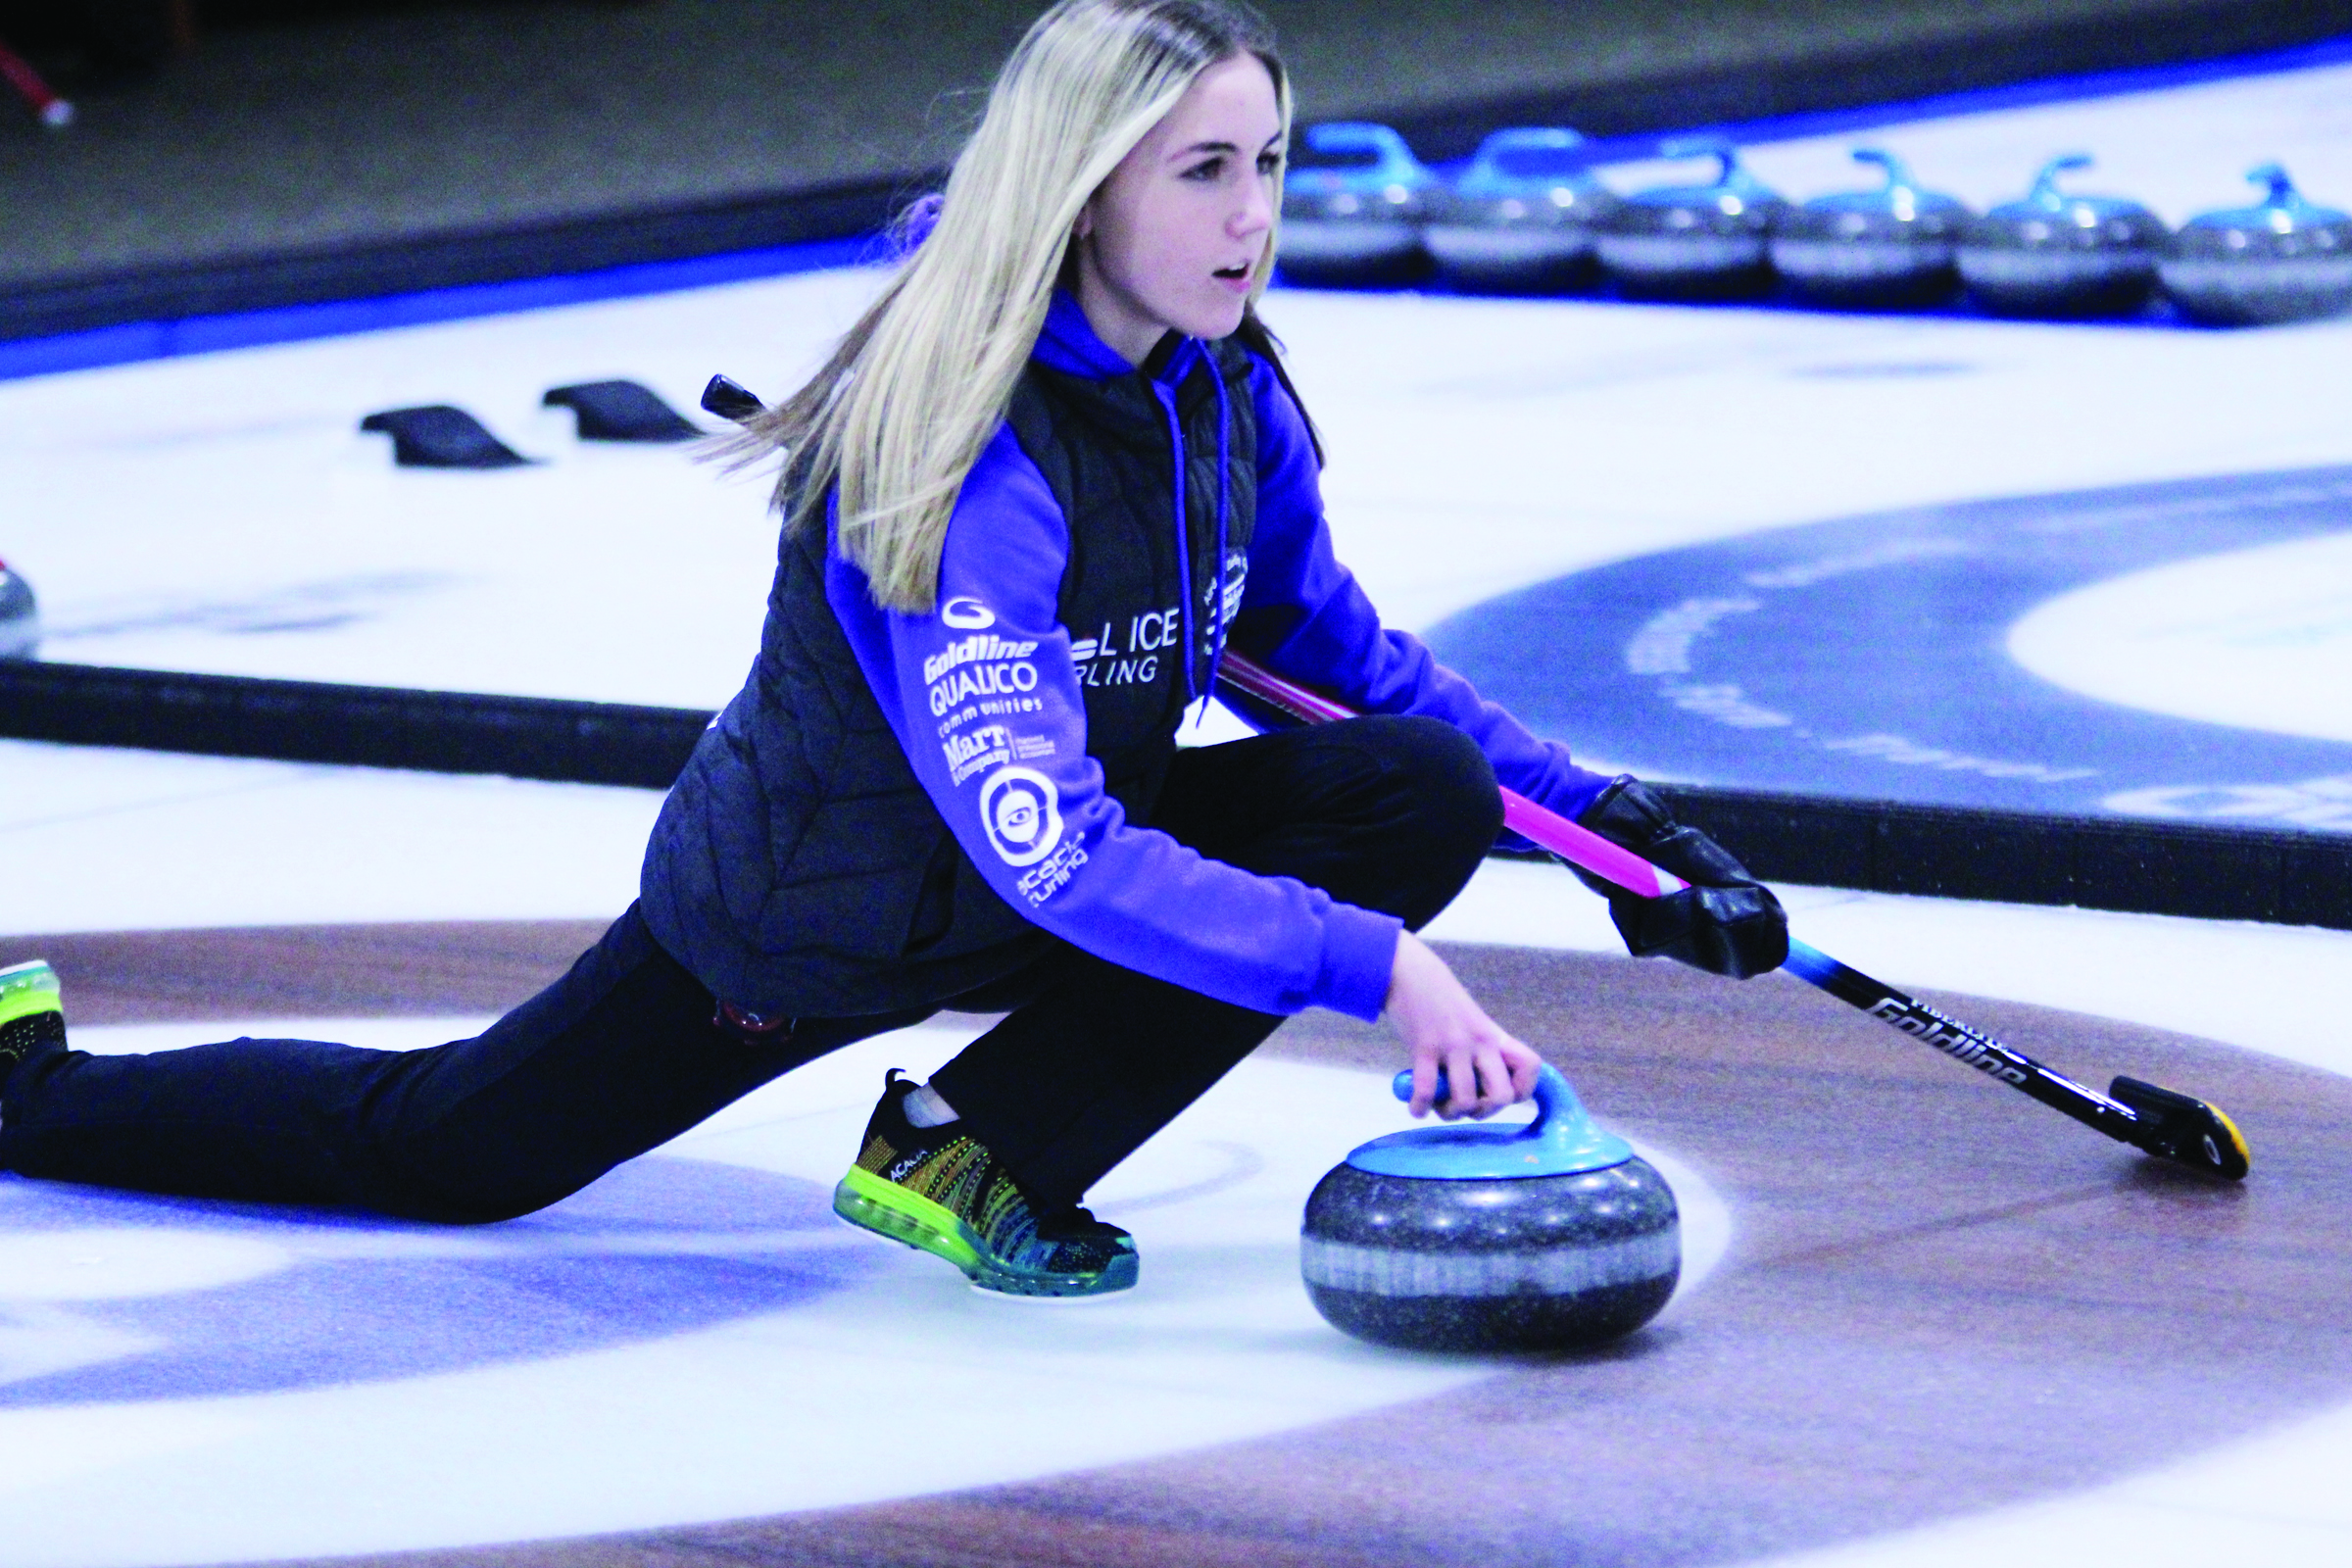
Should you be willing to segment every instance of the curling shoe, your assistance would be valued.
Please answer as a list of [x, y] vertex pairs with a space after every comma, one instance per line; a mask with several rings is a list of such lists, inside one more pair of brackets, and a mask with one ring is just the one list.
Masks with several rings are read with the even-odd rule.
[[66, 1041], [60, 983], [47, 961], [37, 959], [0, 969], [0, 1078], [28, 1056], [44, 1049], [62, 1048]]
[[865, 1133], [861, 1153], [834, 1191], [833, 1210], [847, 1222], [945, 1259], [963, 1271], [977, 1289], [1025, 1297], [1074, 1297], [1102, 1295], [1132, 1288], [1138, 1279], [1138, 1256], [1130, 1234], [1075, 1206], [1042, 1214], [986, 1147], [963, 1131], [959, 1121], [918, 1129], [906, 1116], [905, 1100], [920, 1086], [892, 1069]]

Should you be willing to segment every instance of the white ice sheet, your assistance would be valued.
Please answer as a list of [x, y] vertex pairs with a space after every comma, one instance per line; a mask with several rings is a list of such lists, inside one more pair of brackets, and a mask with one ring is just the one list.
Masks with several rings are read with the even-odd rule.
[[[1382, 1075], [1288, 1062], [1247, 1062], [1097, 1190], [1094, 1206], [1139, 1231], [1148, 1260], [1136, 1291], [1095, 1302], [1027, 1302], [975, 1292], [940, 1263], [842, 1228], [778, 1239], [718, 1234], [331, 1227], [261, 1221], [231, 1232], [173, 1230], [168, 1204], [144, 1224], [68, 1233], [0, 1231], [0, 1365], [14, 1373], [155, 1348], [112, 1342], [85, 1309], [368, 1260], [526, 1260], [536, 1250], [865, 1249], [875, 1268], [862, 1282], [776, 1310], [574, 1354], [508, 1359], [460, 1371], [229, 1396], [54, 1406], [0, 1412], [0, 1439], [19, 1459], [0, 1475], [0, 1531], [11, 1565], [80, 1568], [368, 1552], [657, 1527], [989, 1485], [1229, 1442], [1409, 1400], [1490, 1374], [1490, 1360], [1384, 1352], [1322, 1325], [1297, 1283], [1298, 1207], [1314, 1181], [1368, 1132], [1405, 1124]], [[956, 1030], [918, 1028], [847, 1049], [754, 1094], [651, 1158], [718, 1161], [830, 1186], [852, 1155], [885, 1065], [928, 1072], [969, 1039]], [[1696, 1169], [1643, 1145], [1674, 1186], [1685, 1215], [1685, 1294], [1699, 1287], [1730, 1240], [1729, 1212]], [[464, 1036], [482, 1020], [416, 1020], [361, 1026], [270, 1020], [267, 1033], [341, 1037], [394, 1049]], [[241, 1032], [236, 1025], [80, 1031], [76, 1043], [100, 1051], [166, 1049]], [[910, 1412], [954, 1408], [953, 1428], [910, 1442]], [[0, 1218], [27, 1190], [0, 1183]]]
[[[1054, 1420], [1007, 1429], [966, 1465], [900, 1477], [904, 1491], [975, 1484], [1245, 1436], [1436, 1390], [1469, 1370], [1394, 1363], [1318, 1334], [1289, 1275], [1298, 1198], [1342, 1148], [1396, 1121], [1377, 1076], [1268, 1063], [1248, 1067], [1102, 1187], [1100, 1206], [1144, 1236], [1155, 1287], [1073, 1331], [1065, 1314], [984, 1301], [909, 1253], [876, 1286], [781, 1316], [550, 1362], [280, 1395], [13, 1412], [0, 1418], [24, 1461], [0, 1505], [13, 1562], [136, 1562], [362, 1549], [617, 1528], [879, 1495], [846, 1467], [807, 1466], [786, 1489], [772, 1460], [776, 1400], [845, 1443], [867, 1429], [865, 1330], [977, 1358], [975, 1391], [1032, 1384], [1035, 1371], [1099, 1353], [1130, 1380], [1141, 1431], [1038, 1404]], [[277, 920], [609, 914], [605, 889], [570, 878], [583, 855], [631, 860], [641, 824], [599, 815], [604, 791], [205, 760], [208, 791], [154, 791], [154, 770], [195, 760], [55, 748], [43, 764], [104, 805], [109, 857], [167, 867], [199, 843], [213, 863], [245, 869], [214, 902], [166, 880], [118, 878], [77, 906], [83, 928], [233, 923], [220, 909], [280, 908]], [[1798, 930], [1819, 947], [1899, 984], [2004, 996], [2197, 1033], [2347, 1072], [2352, 1056], [2331, 1025], [2352, 961], [2352, 934], [1788, 888]], [[1901, 1568], [1988, 1541], [2015, 1562], [2056, 1561], [2131, 1515], [2159, 1484], [2162, 1510], [2203, 1510], [2152, 1561], [2222, 1527], [2267, 1563], [2333, 1562], [2352, 1537], [2310, 1481], [2352, 1415], [2204, 1458], [2165, 1477], [1980, 1525], [1881, 1542], [1852, 1561]], [[679, 1143], [674, 1152], [826, 1181], [852, 1142], [885, 1061], [923, 1071], [960, 1044], [952, 1033], [925, 1031], [843, 1054], [741, 1103]], [[1491, 863], [1431, 933], [1443, 939], [1616, 951], [1603, 906], [1567, 875], [1530, 863]], [[417, 854], [433, 836], [389, 834], [364, 814], [286, 806], [288, 799], [398, 784], [407, 819], [498, 844], [502, 876], [469, 880]], [[0, 1314], [19, 1326], [0, 1352], [35, 1350], [76, 1333], [53, 1250], [15, 1255], [0, 1239]], [[161, 1289], [278, 1265], [307, 1243], [245, 1238], [240, 1248], [150, 1249], [102, 1280], [107, 1291]], [[77, 821], [31, 819], [0, 828], [15, 886], [66, 875], [92, 851]], [[300, 1499], [352, 1494], [411, 1466], [423, 1475], [480, 1474], [481, 1487], [434, 1488], [431, 1507], [313, 1512]], [[464, 1033], [462, 1022], [272, 1024], [269, 1031], [419, 1045]], [[82, 1043], [147, 1049], [220, 1036], [220, 1025], [83, 1032]], [[110, 1520], [101, 1541], [86, 1534], [100, 1498], [129, 1492], [171, 1505]], [[349, 879], [315, 874], [379, 839], [381, 860]], [[932, 1357], [901, 1352], [908, 1378], [945, 1376]], [[1690, 1207], [1702, 1173], [1671, 1165]], [[596, 1467], [628, 1455], [634, 1482]]]

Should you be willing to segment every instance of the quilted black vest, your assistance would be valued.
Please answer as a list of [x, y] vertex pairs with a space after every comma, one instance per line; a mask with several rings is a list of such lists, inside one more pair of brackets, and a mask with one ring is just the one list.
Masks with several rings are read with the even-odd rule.
[[[921, 789], [872, 695], [824, 595], [823, 538], [810, 530], [784, 536], [759, 657], [747, 684], [707, 731], [667, 798], [646, 852], [640, 907], [656, 939], [720, 998], [762, 1015], [858, 1016], [940, 1004], [1041, 957], [1051, 940], [990, 890]], [[1067, 520], [1070, 548], [1057, 601], [1084, 685], [1088, 747], [1131, 822], [1151, 821], [1189, 694], [1207, 683], [1215, 636], [1237, 602], [1256, 512], [1256, 428], [1248, 384], [1252, 356], [1225, 341], [1175, 389], [1186, 459], [1183, 564], [1172, 524], [1177, 481], [1168, 416], [1146, 370], [1099, 380], [1029, 366], [1008, 411], [1016, 440], [1042, 472]], [[1225, 559], [1218, 560], [1219, 407], [1212, 372], [1226, 382]], [[1189, 681], [1178, 612], [1184, 583], [1194, 592]]]

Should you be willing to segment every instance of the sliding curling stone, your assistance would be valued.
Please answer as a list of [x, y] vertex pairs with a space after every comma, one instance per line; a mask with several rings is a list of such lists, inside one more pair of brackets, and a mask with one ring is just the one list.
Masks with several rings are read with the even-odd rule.
[[1720, 163], [1716, 179], [1708, 184], [1655, 187], [1628, 197], [1596, 222], [1596, 248], [1601, 264], [1629, 297], [1670, 300], [1737, 300], [1762, 297], [1776, 285], [1769, 256], [1769, 236], [1788, 203], [1741, 168], [1734, 144], [1719, 136], [1670, 142], [1658, 151], [1662, 158], [1715, 157]]
[[2157, 256], [2169, 237], [2164, 223], [2142, 204], [2120, 198], [2074, 195], [2057, 189], [2057, 175], [2091, 165], [2088, 155], [2077, 153], [2054, 159], [2039, 171], [2027, 196], [1968, 221], [1963, 230], [1955, 262], [1969, 293], [1989, 312], [2005, 316], [2076, 318], [2132, 316], [2146, 304], [2155, 289]]
[[1769, 244], [1773, 267], [1805, 302], [1836, 309], [1876, 310], [1915, 308], [1944, 303], [1959, 291], [1955, 253], [1961, 225], [1972, 214], [1953, 197], [1919, 189], [1902, 161], [1883, 149], [1865, 148], [1853, 152], [1854, 161], [1884, 169], [1885, 186], [1875, 190], [1840, 192], [1813, 199], [1780, 217]]
[[1436, 176], [1416, 160], [1401, 136], [1389, 126], [1365, 122], [1328, 122], [1307, 127], [1285, 179], [1277, 264], [1284, 281], [1308, 286], [1343, 287], [1401, 286], [1426, 280], [1432, 265], [1421, 235], [1430, 197], [1440, 186]]
[[1562, 293], [1590, 286], [1599, 273], [1592, 230], [1597, 218], [1618, 206], [1619, 198], [1580, 164], [1578, 151], [1586, 142], [1575, 130], [1557, 127], [1519, 127], [1497, 130], [1484, 139], [1467, 169], [1447, 187], [1433, 192], [1429, 200], [1431, 220], [1422, 236], [1443, 279], [1466, 291], [1518, 294]]
[[[1537, 1081], [1537, 1117], [1522, 1127], [1450, 1126], [1404, 1131], [1364, 1144], [1323, 1178], [1309, 1198], [1301, 1230], [1301, 1271], [1309, 1296], [1324, 1318], [1348, 1335], [1393, 1348], [1454, 1351], [1559, 1350], [1594, 1346], [1629, 1335], [1656, 1315], [1674, 1291], [1681, 1260], [1678, 1205], [1665, 1180], [1625, 1142], [1593, 1125], [1564, 1076], [1546, 1065]], [[1410, 1099], [1410, 1073], [1399, 1073], [1394, 1086], [1398, 1099]]]
[[2164, 290], [2187, 318], [2209, 326], [2274, 324], [2337, 315], [2352, 308], [2352, 214], [2312, 204], [2297, 192], [2281, 165], [2270, 163], [2251, 171], [2247, 178], [2268, 187], [2265, 199], [2252, 207], [2208, 213], [2191, 220], [2174, 234], [2157, 267]]

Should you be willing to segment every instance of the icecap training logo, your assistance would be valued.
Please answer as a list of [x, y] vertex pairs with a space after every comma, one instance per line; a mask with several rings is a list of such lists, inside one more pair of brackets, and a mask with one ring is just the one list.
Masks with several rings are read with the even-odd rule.
[[1004, 861], [1015, 867], [1029, 866], [1046, 858], [1060, 840], [1062, 829], [1056, 788], [1044, 774], [1025, 766], [1005, 765], [989, 776], [982, 786], [979, 803], [982, 824], [993, 848]]

